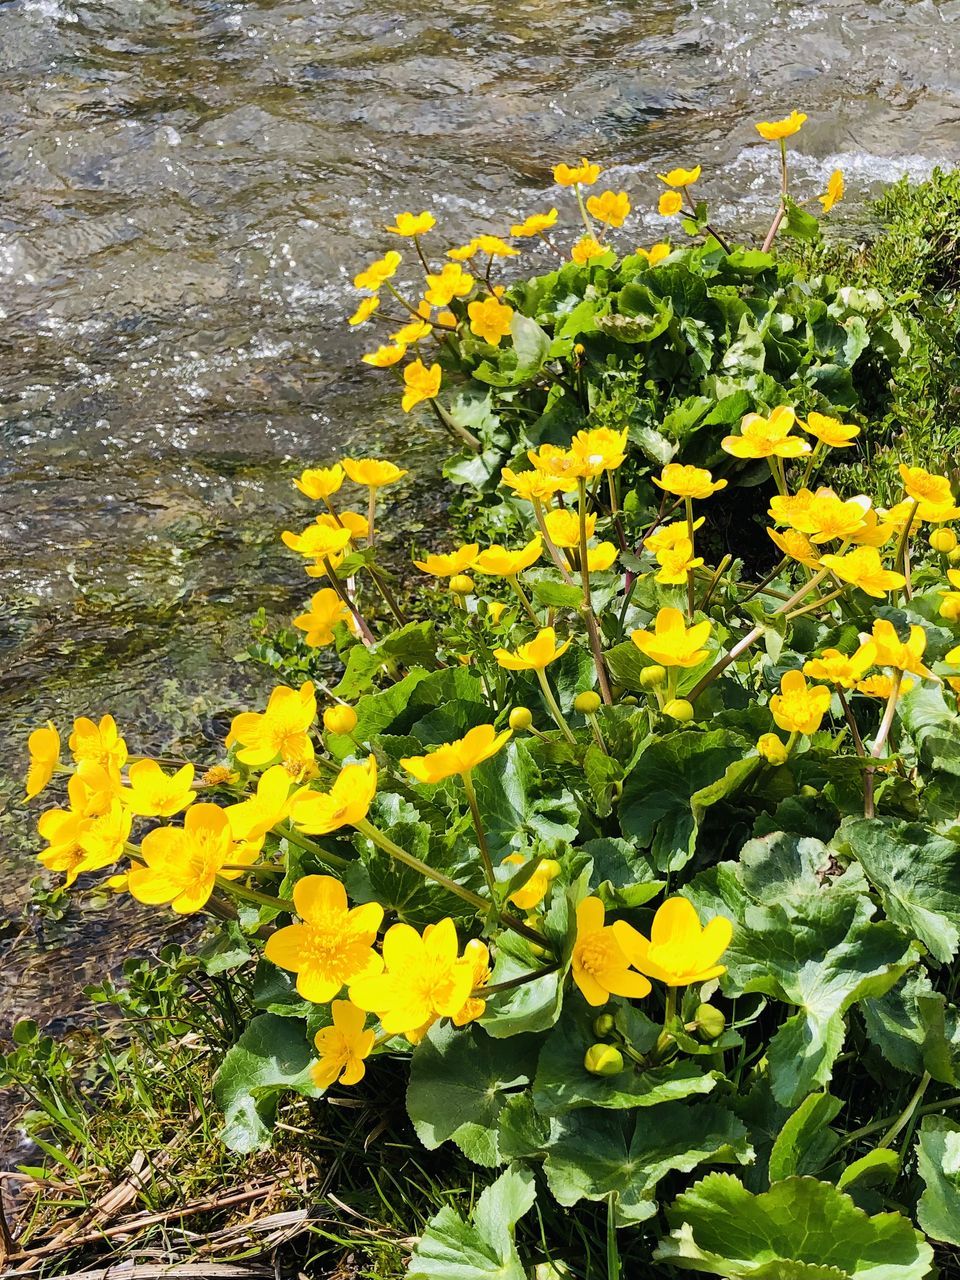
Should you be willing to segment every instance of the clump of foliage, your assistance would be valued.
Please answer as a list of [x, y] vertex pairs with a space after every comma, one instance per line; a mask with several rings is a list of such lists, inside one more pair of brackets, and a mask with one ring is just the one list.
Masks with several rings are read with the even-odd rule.
[[[416, 244], [428, 274], [422, 306], [391, 285], [400, 257], [389, 254], [357, 278], [368, 294], [353, 320], [370, 318], [387, 292], [416, 315], [369, 362], [391, 368], [421, 341], [439, 340], [440, 359], [403, 364], [404, 408], [427, 402], [469, 450], [450, 473], [490, 491], [482, 537], [415, 559], [435, 585], [414, 617], [400, 604], [377, 539], [385, 492], [408, 477], [390, 460], [346, 458], [304, 471], [296, 485], [321, 513], [283, 540], [321, 584], [294, 624], [305, 640], [273, 646], [271, 664], [292, 673], [261, 708], [236, 715], [221, 759], [201, 768], [133, 758], [112, 717], [74, 723], [66, 765], [54, 726], [31, 735], [30, 797], [66, 772], [69, 804], [42, 814], [43, 864], [67, 877], [115, 867], [108, 883], [144, 903], [220, 920], [223, 973], [253, 964], [249, 1020], [220, 1065], [213, 1088], [227, 1146], [252, 1158], [270, 1146], [280, 1099], [377, 1099], [404, 1077], [406, 1114], [424, 1148], [468, 1159], [487, 1183], [472, 1205], [444, 1204], [419, 1234], [407, 1272], [413, 1277], [703, 1274], [925, 1280], [959, 1243], [956, 1161], [960, 1018], [954, 973], [960, 944], [960, 580], [956, 498], [947, 475], [902, 463], [894, 502], [817, 485], [822, 468], [870, 434], [845, 399], [858, 359], [839, 365], [841, 346], [898, 341], [889, 308], [848, 313], [851, 291], [816, 297], [795, 273], [722, 243], [688, 193], [699, 171], [666, 174], [665, 213], [682, 212], [701, 246], [617, 260], [587, 227], [569, 268], [502, 293], [456, 259], [505, 256], [498, 237], [479, 237], [434, 272], [420, 243], [433, 218], [403, 213], [390, 230]], [[736, 540], [716, 558], [702, 521], [734, 491], [758, 495], [770, 572], [752, 579]], [[600, 172], [587, 163], [557, 173], [595, 221], [622, 222], [624, 192], [582, 198]], [[780, 144], [785, 188], [762, 257], [780, 226], [809, 235], [808, 215], [787, 195], [785, 140], [803, 125], [799, 116], [757, 127]], [[703, 365], [742, 340], [762, 363], [729, 388]], [[648, 422], [607, 394], [625, 372], [650, 398]], [[490, 389], [440, 404], [445, 365]], [[344, 664], [335, 688], [322, 681], [331, 646]], [[553, 226], [546, 213], [513, 228], [518, 237]], [[362, 509], [341, 503], [349, 481]]]

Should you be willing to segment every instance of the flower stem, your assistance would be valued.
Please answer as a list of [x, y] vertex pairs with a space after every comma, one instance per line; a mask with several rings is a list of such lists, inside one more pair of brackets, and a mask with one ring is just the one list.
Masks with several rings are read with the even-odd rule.
[[349, 860], [328, 852], [319, 845], [294, 830], [291, 824], [278, 824], [272, 828], [272, 833], [285, 840], [290, 844], [313, 854], [320, 860], [332, 867], [343, 870], [350, 865]]
[[322, 562], [333, 587], [339, 597], [351, 613], [355, 620], [364, 643], [369, 647], [376, 643], [374, 635], [359, 612], [344, 584], [337, 575], [329, 558], [323, 558]]
[[877, 1144], [878, 1148], [885, 1148], [891, 1145], [895, 1138], [910, 1121], [921, 1102], [925, 1092], [931, 1081], [932, 1077], [925, 1071], [917, 1087], [903, 1111], [894, 1122]]
[[578, 481], [580, 563], [582, 590], [582, 600], [581, 611], [586, 627], [597, 673], [600, 691], [603, 702], [607, 705], [612, 705], [612, 697], [602, 652], [598, 627], [592, 605], [589, 571], [587, 538], [586, 479], [581, 476]]
[[249, 888], [224, 877], [216, 876], [216, 884], [219, 889], [239, 899], [256, 905], [265, 906], [277, 911], [289, 914], [295, 914], [295, 906], [292, 900], [271, 896]]
[[496, 882], [492, 861], [470, 771], [467, 770], [461, 774], [477, 837], [490, 899], [488, 911], [495, 912], [498, 905]]
[[[892, 686], [871, 755], [872, 759], [879, 759], [883, 752], [894, 718], [903, 674], [901, 670], [895, 670]], [[864, 775], [864, 816], [871, 819], [875, 816], [874, 786], [876, 766], [869, 764]]]
[[[694, 540], [695, 536], [692, 501], [691, 497], [685, 497], [684, 502], [687, 536], [690, 546], [690, 559], [694, 559]], [[687, 572], [686, 580], [687, 598], [687, 608], [688, 622], [693, 623], [695, 607], [695, 573], [691, 567]]]
[[541, 668], [536, 668], [535, 673], [538, 679], [544, 699], [555, 722], [561, 730], [567, 741], [572, 745], [576, 746], [576, 740], [566, 721], [551, 689], [545, 671]]
[[377, 490], [375, 486], [370, 486], [368, 492], [368, 520], [367, 543], [368, 547], [373, 547], [375, 542], [375, 518], [376, 512]]
[[507, 575], [507, 579], [517, 596], [525, 612], [534, 625], [539, 629], [540, 625], [540, 621], [533, 609], [528, 598], [520, 585], [519, 580], [516, 574]]

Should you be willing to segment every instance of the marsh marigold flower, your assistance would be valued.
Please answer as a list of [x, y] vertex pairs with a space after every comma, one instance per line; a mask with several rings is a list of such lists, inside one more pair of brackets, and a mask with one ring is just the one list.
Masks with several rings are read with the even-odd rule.
[[520, 252], [497, 235], [481, 234], [476, 237], [474, 241], [479, 251], [492, 257], [503, 256], [516, 256]]
[[584, 156], [579, 166], [571, 167], [564, 163], [554, 166], [553, 175], [556, 184], [565, 187], [577, 185], [589, 186], [595, 183], [601, 173], [601, 167], [596, 164], [591, 164]]
[[[855, 690], [859, 693], [886, 701], [890, 698], [894, 687], [893, 677], [885, 673], [876, 673], [858, 682]], [[908, 676], [903, 676], [898, 689], [898, 701], [915, 686], [915, 681]]]
[[404, 1034], [421, 1032], [439, 1017], [454, 1017], [463, 1009], [474, 987], [474, 960], [458, 956], [458, 938], [453, 920], [446, 918], [420, 935], [409, 925], [399, 922], [386, 931], [382, 945], [384, 972], [359, 978], [350, 984], [350, 999], [357, 1007], [377, 1014], [385, 1034]]
[[704, 564], [704, 558], [693, 556], [693, 544], [685, 537], [677, 542], [673, 547], [663, 549], [655, 554], [660, 568], [654, 580], [662, 585], [678, 585], [685, 582], [689, 574]]
[[496, 297], [490, 297], [483, 300], [469, 303], [468, 310], [471, 331], [484, 340], [494, 346], [498, 346], [504, 337], [510, 335], [511, 323], [514, 313], [513, 308], [500, 302]]
[[832, 173], [828, 181], [826, 192], [817, 197], [823, 208], [824, 213], [828, 213], [843, 197], [845, 192], [844, 175], [840, 169], [836, 169]]
[[[675, 548], [679, 543], [689, 540], [689, 531], [685, 521], [676, 521], [668, 524], [662, 525], [644, 539], [644, 547], [655, 555]], [[705, 523], [703, 516], [693, 522], [694, 531], [698, 530]]]
[[558, 217], [558, 212], [557, 208], [553, 208], [546, 214], [531, 214], [521, 223], [511, 225], [511, 235], [522, 238], [528, 238], [541, 234], [555, 225]]
[[838, 685], [845, 689], [853, 688], [871, 664], [859, 652], [849, 656], [834, 648], [827, 648], [819, 656], [804, 662], [803, 672], [814, 679]]
[[613, 228], [618, 228], [622, 226], [631, 209], [630, 201], [626, 192], [615, 193], [609, 190], [596, 195], [592, 195], [587, 198], [586, 205], [589, 214], [598, 221]]
[[[521, 887], [509, 895], [509, 901], [524, 911], [531, 911], [541, 903], [549, 891], [551, 885], [560, 873], [560, 864], [553, 859], [536, 859], [536, 868]], [[521, 853], [512, 853], [502, 859], [502, 866], [518, 869], [526, 865], [528, 860]]]
[[305, 469], [293, 482], [294, 486], [307, 497], [316, 501], [327, 499], [337, 493], [343, 484], [344, 476], [343, 467], [338, 463], [330, 467]]
[[473, 564], [480, 548], [477, 543], [463, 545], [451, 553], [427, 555], [424, 560], [414, 560], [415, 566], [425, 573], [438, 577], [452, 577], [466, 572]]
[[879, 553], [875, 547], [862, 546], [841, 555], [824, 554], [821, 558], [821, 565], [829, 570], [842, 581], [854, 586], [875, 598], [882, 598], [892, 590], [903, 588], [906, 580], [903, 574], [884, 568]]
[[30, 800], [43, 791], [50, 781], [59, 762], [61, 745], [59, 733], [51, 721], [46, 726], [33, 730], [28, 738], [29, 762], [26, 781], [26, 800]]
[[402, 398], [402, 408], [404, 412], [409, 412], [418, 404], [426, 400], [433, 400], [439, 393], [442, 375], [440, 365], [436, 362], [428, 368], [418, 359], [405, 366], [403, 373], [405, 388]]
[[[486, 986], [492, 973], [488, 946], [479, 939], [471, 939], [465, 945], [462, 958], [463, 962], [471, 967], [472, 975], [472, 989], [476, 991]], [[452, 1017], [454, 1025], [462, 1027], [482, 1016], [486, 1008], [486, 1001], [482, 996], [470, 995], [464, 1004]]]
[[793, 110], [789, 117], [776, 121], [768, 121], [756, 123], [755, 127], [760, 136], [766, 140], [771, 141], [784, 139], [797, 133], [808, 118], [807, 114]]
[[309, 611], [299, 615], [293, 619], [293, 625], [306, 633], [305, 642], [312, 647], [322, 647], [333, 643], [335, 627], [343, 622], [351, 632], [355, 632], [356, 624], [352, 615], [335, 590], [331, 588], [323, 588], [312, 595]]
[[433, 306], [442, 307], [448, 306], [454, 298], [460, 298], [469, 294], [474, 284], [474, 277], [464, 271], [458, 262], [444, 264], [439, 274], [427, 274], [426, 279], [428, 287], [424, 294], [425, 300]]
[[768, 535], [784, 555], [808, 567], [815, 569], [819, 567], [818, 553], [810, 541], [807, 535], [794, 529], [788, 529], [781, 533], [773, 529], [767, 529]]
[[406, 345], [401, 343], [394, 343], [390, 345], [381, 345], [375, 351], [367, 353], [361, 356], [361, 361], [377, 368], [385, 368], [390, 367], [400, 362], [406, 353]]
[[329, 791], [323, 792], [305, 788], [294, 798], [291, 808], [291, 817], [295, 826], [306, 834], [325, 835], [349, 825], [353, 827], [365, 819], [376, 792], [377, 780], [377, 763], [372, 755], [363, 761], [344, 765]]
[[390, 461], [370, 458], [353, 459], [344, 457], [341, 464], [348, 477], [356, 484], [369, 488], [379, 488], [395, 483], [409, 473]]
[[500, 544], [493, 544], [479, 552], [472, 566], [475, 571], [488, 576], [514, 577], [534, 564], [542, 555], [542, 539], [538, 533], [522, 548], [512, 551]]
[[654, 483], [663, 490], [679, 497], [702, 500], [727, 487], [727, 481], [723, 479], [714, 481], [710, 471], [690, 465], [670, 463], [663, 467], [660, 477], [652, 477]]
[[437, 223], [435, 219], [429, 212], [425, 211], [419, 214], [404, 212], [397, 215], [394, 224], [384, 227], [387, 232], [404, 237], [414, 237], [425, 234]]
[[662, 193], [659, 198], [658, 205], [658, 211], [661, 216], [668, 217], [672, 217], [680, 213], [683, 207], [683, 198], [679, 191], [669, 190]]
[[68, 739], [68, 745], [75, 761], [79, 765], [85, 761], [101, 765], [105, 768], [122, 769], [128, 757], [127, 747], [123, 738], [119, 735], [114, 718], [107, 713], [96, 723], [86, 717], [80, 717], [75, 720], [73, 730]]
[[916, 515], [918, 519], [935, 523], [960, 518], [960, 509], [955, 506], [950, 483], [947, 477], [932, 474], [919, 467], [913, 467], [900, 463], [899, 470], [908, 496], [918, 504]]
[[195, 793], [192, 789], [194, 766], [188, 763], [171, 775], [165, 774], [157, 761], [144, 758], [132, 764], [128, 771], [129, 786], [121, 792], [121, 799], [133, 815], [148, 817], [170, 817], [187, 808], [195, 798]]
[[302, 767], [314, 759], [314, 748], [308, 732], [316, 718], [317, 710], [314, 686], [308, 680], [297, 690], [284, 686], [274, 687], [264, 712], [243, 712], [234, 717], [226, 743], [228, 747], [237, 742], [240, 747], [236, 759], [252, 768], [261, 768], [276, 761], [296, 767]]
[[300, 921], [275, 931], [267, 940], [264, 957], [278, 967], [297, 974], [296, 989], [303, 998], [313, 1003], [325, 1003], [338, 995], [342, 988], [358, 979], [380, 973], [383, 966], [373, 947], [383, 916], [383, 907], [372, 901], [350, 909], [344, 886], [333, 877], [326, 875], [307, 875], [298, 880], [293, 889], [293, 901]]
[[351, 530], [344, 524], [330, 524], [316, 520], [298, 535], [286, 529], [281, 535], [282, 542], [290, 549], [306, 558], [315, 560], [332, 559], [345, 549], [351, 538]]
[[585, 478], [589, 469], [583, 458], [569, 449], [565, 449], [546, 443], [537, 450], [528, 450], [528, 457], [534, 468], [551, 477], [567, 480]]
[[223, 870], [227, 864], [250, 864], [258, 853], [253, 845], [235, 846], [224, 810], [210, 802], [192, 805], [186, 814], [183, 827], [159, 827], [143, 837], [140, 851], [145, 865], [131, 867], [128, 877], [128, 889], [136, 900], [148, 905], [170, 904], [174, 912], [181, 914], [193, 913], [201, 909], [209, 899], [218, 876], [233, 880], [243, 872], [239, 870]]
[[370, 317], [380, 306], [380, 297], [375, 294], [368, 297], [363, 298], [355, 311], [348, 319], [348, 324], [352, 326], [357, 326], [366, 322]]
[[679, 610], [671, 607], [660, 608], [655, 621], [654, 632], [639, 629], [632, 632], [631, 638], [636, 647], [655, 664], [665, 667], [691, 668], [700, 664], [710, 652], [703, 647], [711, 633], [712, 625], [709, 619], [686, 628], [683, 615]]
[[693, 184], [700, 178], [702, 167], [698, 165], [691, 169], [679, 167], [673, 169], [666, 174], [658, 174], [658, 178], [669, 187], [684, 188]]
[[531, 502], [549, 502], [557, 492], [569, 492], [577, 488], [576, 481], [571, 478], [551, 476], [536, 469], [520, 472], [513, 471], [510, 467], [504, 467], [501, 473], [503, 483], [511, 489], [517, 498]]
[[605, 571], [612, 566], [618, 555], [618, 548], [613, 542], [603, 541], [593, 547], [589, 547], [587, 553], [587, 568], [590, 573]]
[[661, 904], [654, 917], [649, 940], [625, 921], [616, 921], [612, 927], [620, 947], [637, 970], [671, 987], [697, 985], [722, 975], [727, 968], [717, 962], [730, 943], [733, 931], [731, 922], [723, 916], [716, 916], [702, 927], [694, 906], [684, 897], [673, 897]]
[[754, 413], [748, 414], [741, 420], [741, 434], [727, 436], [720, 442], [724, 451], [740, 459], [757, 459], [775, 456], [783, 458], [795, 458], [811, 453], [811, 447], [807, 441], [790, 434], [796, 422], [796, 415], [794, 410], [785, 406], [779, 406], [773, 409], [769, 417]]
[[803, 673], [798, 670], [792, 670], [784, 673], [781, 679], [780, 693], [773, 695], [770, 700], [770, 711], [778, 727], [790, 733], [812, 734], [817, 731], [830, 705], [831, 693], [829, 689], [820, 685], [808, 686]]
[[775, 767], [783, 765], [788, 758], [788, 752], [786, 746], [776, 733], [766, 733], [759, 736], [756, 746], [758, 754], [765, 761]]
[[234, 839], [240, 842], [254, 842], [262, 840], [264, 835], [289, 815], [292, 800], [299, 791], [293, 791], [294, 779], [281, 763], [265, 771], [258, 780], [255, 795], [229, 806], [224, 810]]
[[799, 424], [810, 434], [829, 447], [836, 448], [852, 447], [854, 439], [862, 433], [859, 426], [845, 424], [835, 418], [812, 411], [808, 416], [806, 423]]
[[540, 630], [534, 639], [517, 647], [513, 652], [499, 647], [492, 652], [499, 666], [512, 671], [543, 670], [566, 652], [572, 642], [570, 638], [558, 647], [556, 640], [556, 634], [553, 627], [547, 627]]
[[572, 955], [572, 973], [574, 981], [588, 1003], [595, 1007], [604, 1005], [612, 994], [630, 998], [642, 998], [650, 993], [651, 985], [645, 977], [631, 968], [629, 960], [618, 941], [615, 926], [604, 926], [605, 912], [602, 901], [596, 897], [587, 897], [577, 907], [577, 933]]
[[600, 475], [603, 471], [615, 470], [625, 461], [627, 446], [627, 427], [619, 431], [609, 428], [600, 427], [578, 431], [571, 442], [570, 451], [577, 458], [589, 469], [587, 474], [590, 478]]
[[585, 235], [572, 246], [571, 253], [571, 260], [578, 265], [584, 265], [593, 259], [603, 255], [607, 252], [607, 248], [591, 235]]
[[[543, 520], [551, 541], [558, 547], [569, 548], [579, 547], [580, 541], [580, 525], [579, 514], [576, 510], [556, 509], [548, 512]], [[597, 513], [588, 513], [585, 519], [586, 534], [588, 538], [593, 536], [597, 520]]]
[[508, 729], [499, 733], [491, 723], [473, 728], [463, 737], [452, 742], [442, 744], [430, 752], [420, 756], [402, 758], [399, 764], [423, 784], [435, 784], [453, 776], [469, 773], [472, 769], [496, 755], [512, 736], [512, 731]]
[[643, 247], [639, 247], [635, 250], [636, 254], [645, 258], [649, 267], [653, 268], [669, 256], [672, 251], [670, 245], [665, 242], [658, 242], [649, 249]]
[[332, 1024], [317, 1031], [314, 1042], [320, 1056], [318, 1061], [311, 1069], [311, 1079], [316, 1087], [326, 1090], [336, 1082], [349, 1087], [356, 1084], [365, 1076], [365, 1061], [375, 1046], [376, 1038], [374, 1030], [365, 1030], [366, 1014], [347, 1001], [335, 1000], [331, 1006]]
[[366, 290], [374, 293], [378, 291], [386, 280], [392, 278], [401, 262], [401, 255], [394, 251], [389, 251], [384, 257], [374, 262], [354, 278], [354, 286], [358, 289]]
[[433, 330], [433, 326], [425, 319], [418, 319], [409, 322], [390, 335], [392, 341], [405, 348], [418, 342], [429, 336]]
[[903, 641], [891, 622], [886, 619], [875, 619], [871, 634], [865, 638], [856, 655], [868, 666], [892, 667], [904, 672], [910, 672], [922, 677], [932, 677], [932, 672], [921, 662], [927, 643], [926, 631], [920, 625], [910, 625], [908, 639]]

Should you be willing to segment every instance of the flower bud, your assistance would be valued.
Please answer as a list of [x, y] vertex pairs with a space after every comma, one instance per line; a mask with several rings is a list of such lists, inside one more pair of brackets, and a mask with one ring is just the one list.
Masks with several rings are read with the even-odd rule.
[[776, 766], [784, 764], [788, 757], [787, 748], [777, 734], [771, 732], [762, 734], [758, 740], [756, 745], [759, 756], [770, 764]]
[[724, 1014], [714, 1006], [708, 1003], [704, 1003], [699, 1006], [696, 1017], [696, 1022], [699, 1032], [705, 1040], [712, 1041], [717, 1039], [725, 1030], [726, 1022]]
[[808, 784], [800, 787], [799, 794], [801, 798], [815, 798], [819, 793], [816, 788]]
[[941, 554], [947, 555], [957, 548], [958, 542], [956, 533], [951, 528], [941, 527], [932, 531], [929, 538], [932, 549]]
[[593, 1023], [593, 1032], [599, 1039], [608, 1036], [614, 1031], [615, 1025], [615, 1016], [607, 1011], [597, 1016]]
[[538, 863], [537, 873], [543, 875], [549, 882], [555, 879], [560, 875], [561, 869], [560, 863], [554, 859], [543, 859]]
[[619, 1074], [624, 1068], [624, 1062], [621, 1052], [614, 1046], [597, 1042], [587, 1050], [584, 1059], [584, 1068], [592, 1074], [603, 1076], [611, 1076]]
[[650, 690], [660, 688], [666, 683], [667, 675], [665, 668], [660, 665], [653, 665], [642, 669], [640, 676], [640, 682], [643, 689]]
[[516, 732], [521, 732], [527, 730], [531, 727], [533, 719], [532, 713], [529, 708], [523, 707], [516, 707], [510, 713], [508, 722], [510, 729]]
[[627, 706], [638, 706], [638, 700], [636, 696], [631, 694], [627, 694], [620, 699], [621, 704]]
[[588, 716], [596, 714], [601, 705], [601, 698], [594, 690], [588, 690], [577, 695], [574, 701], [574, 710], [579, 713]]
[[494, 625], [499, 624], [501, 617], [507, 607], [506, 602], [497, 601], [490, 601], [487, 605], [487, 613]]
[[450, 590], [453, 594], [464, 596], [471, 594], [474, 589], [474, 582], [468, 575], [462, 574], [456, 574], [451, 577], [449, 585]]
[[958, 547], [948, 553], [948, 561], [952, 564], [956, 564], [960, 563], [960, 547]]
[[675, 698], [667, 702], [663, 708], [664, 714], [669, 717], [680, 722], [687, 722], [693, 719], [694, 715], [694, 709], [692, 705], [687, 699]]
[[351, 734], [356, 728], [358, 721], [357, 713], [351, 706], [337, 704], [326, 709], [323, 713], [323, 723], [326, 730], [331, 733], [340, 734]]
[[949, 621], [955, 622], [960, 620], [960, 600], [955, 600], [948, 596], [940, 605], [939, 610], [939, 615]]

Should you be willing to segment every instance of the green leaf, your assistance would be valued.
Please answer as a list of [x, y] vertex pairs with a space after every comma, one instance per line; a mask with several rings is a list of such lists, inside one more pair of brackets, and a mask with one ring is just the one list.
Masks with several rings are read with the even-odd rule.
[[636, 837], [642, 845], [649, 845], [654, 866], [661, 872], [680, 870], [694, 854], [699, 825], [707, 809], [734, 793], [756, 768], [756, 758], [747, 758], [748, 744], [738, 736], [722, 729], [706, 732], [686, 730], [654, 742], [643, 751], [631, 775], [626, 779], [618, 813], [624, 835]]
[[408, 705], [412, 694], [419, 684], [429, 678], [430, 673], [421, 668], [413, 671], [395, 684], [386, 689], [362, 696], [353, 704], [359, 721], [353, 735], [325, 734], [325, 740], [329, 750], [336, 759], [341, 760], [356, 753], [356, 742], [366, 743], [391, 727]]
[[530, 841], [538, 839], [545, 842], [572, 841], [576, 836], [579, 811], [574, 798], [568, 791], [545, 785], [527, 743], [514, 738], [497, 756], [476, 770], [474, 777], [479, 808], [493, 859], [497, 863], [510, 852], [525, 847]]
[[793, 200], [786, 198], [787, 213], [782, 228], [782, 235], [806, 241], [817, 241], [820, 237], [820, 227], [818, 219], [798, 206]]
[[845, 1191], [850, 1187], [865, 1188], [881, 1185], [892, 1185], [900, 1173], [900, 1160], [898, 1152], [885, 1148], [876, 1148], [852, 1163], [843, 1171], [837, 1181], [838, 1190]]
[[842, 1102], [828, 1093], [816, 1093], [808, 1096], [787, 1120], [775, 1141], [769, 1159], [769, 1178], [772, 1183], [793, 1175], [816, 1174], [826, 1165], [839, 1145], [840, 1137], [828, 1127], [842, 1109]]
[[630, 909], [641, 906], [659, 894], [665, 887], [666, 882], [655, 878], [648, 858], [638, 852], [632, 842], [617, 838], [603, 838], [585, 842], [579, 849], [593, 860], [591, 883], [608, 908]]
[[908, 1220], [896, 1212], [869, 1216], [832, 1185], [806, 1177], [793, 1177], [775, 1184], [769, 1191], [754, 1196], [731, 1174], [711, 1173], [675, 1201], [666, 1211], [671, 1234], [659, 1244], [654, 1257], [677, 1268], [734, 1278], [821, 1280], [925, 1280], [934, 1258], [932, 1250]]
[[555, 1115], [586, 1107], [613, 1109], [647, 1108], [712, 1091], [720, 1077], [715, 1073], [705, 1073], [692, 1061], [681, 1057], [667, 1065], [641, 1070], [625, 1058], [625, 1069], [616, 1076], [599, 1076], [587, 1071], [583, 1064], [586, 1051], [596, 1040], [592, 1027], [594, 1013], [581, 1009], [568, 1008], [543, 1044], [533, 1085], [533, 1098], [538, 1111], [544, 1115]]
[[[495, 994], [488, 999], [481, 1025], [490, 1036], [499, 1039], [514, 1036], [522, 1032], [541, 1032], [553, 1026], [560, 1015], [563, 999], [563, 987], [566, 970], [564, 966], [506, 992]], [[535, 955], [527, 941], [515, 933], [505, 932], [498, 938], [495, 967], [490, 980], [492, 984], [508, 981], [533, 972], [547, 964], [542, 956]]]
[[960, 776], [960, 715], [950, 710], [945, 700], [941, 686], [924, 681], [919, 683], [905, 695], [898, 704], [898, 716], [916, 743], [922, 760], [933, 769]]
[[223, 1141], [232, 1150], [246, 1153], [267, 1148], [270, 1141], [272, 1124], [280, 1096], [290, 1090], [308, 1097], [319, 1097], [323, 1092], [311, 1081], [310, 1068], [316, 1056], [307, 1040], [304, 1024], [297, 1019], [263, 1014], [252, 1020], [236, 1044], [227, 1051], [214, 1079], [214, 1099], [224, 1114]]
[[465, 1028], [436, 1024], [413, 1052], [407, 1096], [407, 1109], [421, 1142], [431, 1150], [452, 1139], [468, 1158], [481, 1165], [495, 1165], [501, 1161], [497, 1137], [498, 1120], [507, 1092], [530, 1082], [535, 1064], [535, 1042], [532, 1037], [514, 1037], [507, 1041], [494, 1041], [474, 1024]]
[[960, 1125], [944, 1116], [929, 1115], [923, 1118], [916, 1147], [918, 1171], [925, 1185], [917, 1210], [918, 1221], [925, 1232], [936, 1240], [960, 1247]]
[[544, 1169], [549, 1187], [561, 1205], [569, 1207], [583, 1199], [603, 1200], [615, 1192], [617, 1225], [643, 1222], [656, 1212], [654, 1196], [658, 1182], [670, 1171], [688, 1172], [705, 1162], [748, 1163], [753, 1157], [743, 1125], [725, 1108], [708, 1104], [664, 1103], [636, 1114], [573, 1112], [556, 1121], [556, 1135], [547, 1152]]
[[494, 1183], [482, 1192], [470, 1221], [465, 1219], [450, 1206], [444, 1206], [430, 1221], [413, 1253], [407, 1274], [408, 1280], [527, 1280], [527, 1272], [519, 1257], [514, 1240], [515, 1225], [534, 1204], [536, 1192], [532, 1171], [511, 1165]]
[[897, 1070], [920, 1077], [925, 1070], [938, 1082], [949, 1084], [960, 1083], [955, 1063], [960, 1045], [960, 1011], [948, 1004], [944, 995], [934, 989], [926, 972], [920, 971], [909, 974], [881, 998], [865, 1001], [861, 1008], [869, 1038]]
[[922, 825], [881, 819], [848, 819], [841, 827], [836, 838], [838, 848], [855, 856], [880, 896], [886, 915], [912, 936], [920, 940], [938, 961], [945, 963], [954, 958], [960, 945], [960, 847], [953, 841], [945, 839]]

